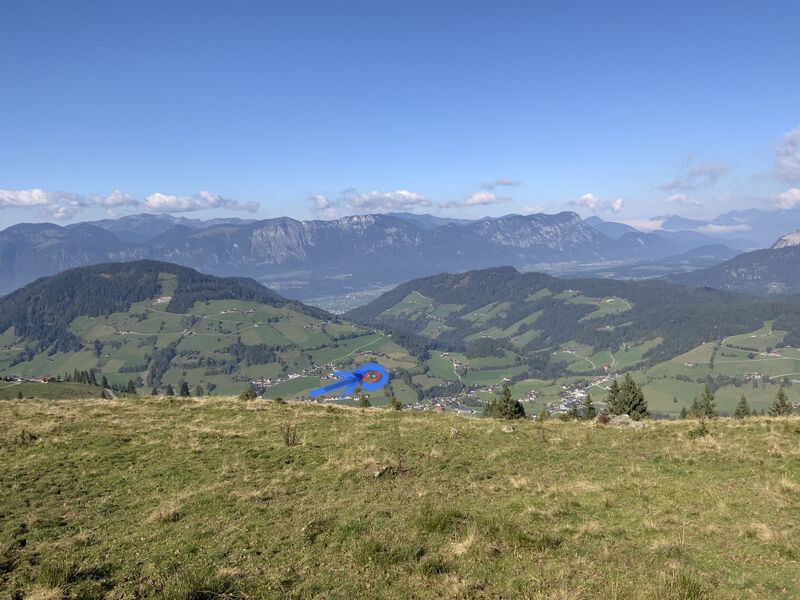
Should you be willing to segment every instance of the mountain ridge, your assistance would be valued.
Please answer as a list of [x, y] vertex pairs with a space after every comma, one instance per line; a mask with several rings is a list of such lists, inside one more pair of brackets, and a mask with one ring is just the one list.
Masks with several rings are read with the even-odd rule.
[[787, 295], [800, 293], [800, 245], [788, 245], [787, 246], [768, 248], [742, 254], [716, 265], [688, 273], [674, 274], [664, 278], [671, 282], [686, 285], [703, 286], [721, 290], [765, 296]]
[[554, 214], [512, 215], [491, 219], [465, 220], [446, 219], [430, 215], [380, 214], [349, 216], [334, 220], [298, 220], [287, 217], [257, 220], [217, 219], [209, 221], [148, 214], [64, 226], [19, 224], [0, 232], [0, 293], [7, 293], [39, 277], [88, 264], [146, 259], [177, 263], [214, 275], [255, 277], [272, 288], [296, 298], [308, 299], [327, 295], [338, 296], [367, 289], [395, 285], [406, 280], [443, 271], [459, 271], [509, 264], [528, 270], [540, 270], [554, 264], [613, 262], [631, 262], [634, 256], [641, 259], [673, 255], [709, 242], [699, 234], [651, 234], [629, 231], [615, 241], [588, 224], [572, 211]]

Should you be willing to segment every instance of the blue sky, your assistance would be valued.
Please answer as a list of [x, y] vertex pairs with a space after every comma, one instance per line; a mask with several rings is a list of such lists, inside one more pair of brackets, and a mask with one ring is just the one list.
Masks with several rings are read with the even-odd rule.
[[0, 11], [0, 228], [21, 221], [69, 222], [149, 211], [200, 217], [218, 216], [306, 218], [400, 210], [464, 217], [570, 209], [608, 219], [635, 222], [664, 213], [706, 218], [736, 208], [800, 207], [800, 8], [799, 2], [321, 2], [49, 2], [5, 0]]

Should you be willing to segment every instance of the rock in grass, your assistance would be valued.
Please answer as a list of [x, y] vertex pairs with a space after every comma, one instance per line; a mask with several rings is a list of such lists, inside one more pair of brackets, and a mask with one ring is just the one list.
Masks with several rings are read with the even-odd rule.
[[640, 429], [644, 427], [644, 423], [640, 421], [635, 421], [627, 414], [612, 416], [607, 424], [610, 426], [625, 429]]
[[516, 431], [516, 428], [510, 425], [503, 425], [502, 428], [502, 432], [507, 433], [511, 433]]

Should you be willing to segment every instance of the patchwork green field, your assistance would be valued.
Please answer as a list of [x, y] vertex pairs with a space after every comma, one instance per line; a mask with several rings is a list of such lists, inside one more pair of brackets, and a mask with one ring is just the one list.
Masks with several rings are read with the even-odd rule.
[[450, 415], [222, 399], [142, 398], [120, 400], [0, 401], [0, 597], [24, 599], [295, 599], [410, 598], [501, 599], [792, 599], [800, 596], [800, 419], [713, 420], [708, 437], [692, 437], [697, 422], [654, 422], [635, 432], [579, 422], [514, 422], [515, 432], [501, 432], [503, 422]]
[[[97, 317], [78, 317], [70, 325], [70, 331], [83, 339], [93, 350], [64, 353], [42, 352], [21, 363], [12, 364], [19, 350], [0, 353], [0, 374], [14, 374], [26, 378], [40, 378], [46, 375], [58, 376], [78, 370], [94, 369], [112, 384], [124, 385], [132, 378], [140, 391], [148, 391], [154, 386], [163, 389], [168, 383], [176, 389], [183, 380], [193, 389], [198, 385], [217, 394], [240, 393], [252, 378], [287, 378], [290, 374], [307, 375], [303, 372], [333, 361], [345, 368], [357, 364], [360, 352], [380, 353], [389, 367], [414, 368], [416, 360], [384, 334], [343, 321], [326, 322], [295, 310], [291, 305], [276, 307], [254, 302], [232, 300], [196, 302], [186, 314], [165, 313], [162, 303], [154, 299], [132, 304], [128, 311]], [[319, 386], [319, 377], [328, 370], [276, 384], [274, 393], [293, 397]], [[264, 345], [275, 356], [256, 362], [234, 355], [230, 349], [240, 343], [246, 346]], [[155, 382], [151, 360], [158, 350], [174, 348], [174, 356]], [[11, 333], [5, 333], [9, 347], [21, 344]]]

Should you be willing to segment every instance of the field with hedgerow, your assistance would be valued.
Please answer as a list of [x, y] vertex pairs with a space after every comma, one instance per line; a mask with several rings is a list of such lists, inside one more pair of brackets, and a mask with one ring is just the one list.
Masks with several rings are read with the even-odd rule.
[[0, 400], [0, 597], [26, 599], [159, 598], [189, 600], [214, 599], [496, 598], [719, 599], [800, 597], [800, 418], [712, 419], [704, 436], [696, 421], [647, 423], [642, 430], [624, 430], [592, 423], [515, 421], [511, 433], [501, 429], [508, 422], [437, 414], [219, 398], [129, 398], [118, 400]]

